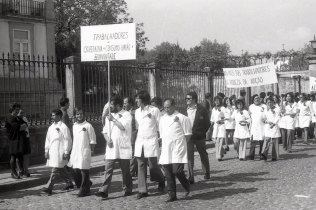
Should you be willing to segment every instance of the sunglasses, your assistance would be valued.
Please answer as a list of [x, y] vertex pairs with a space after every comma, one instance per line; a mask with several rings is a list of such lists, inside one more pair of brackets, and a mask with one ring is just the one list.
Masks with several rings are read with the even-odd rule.
[[192, 100], [192, 98], [184, 98], [187, 100]]

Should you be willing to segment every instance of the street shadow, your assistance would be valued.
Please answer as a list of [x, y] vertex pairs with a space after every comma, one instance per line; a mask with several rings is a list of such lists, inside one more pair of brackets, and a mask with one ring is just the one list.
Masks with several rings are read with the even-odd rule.
[[180, 200], [210, 200], [219, 198], [226, 197], [238, 194], [245, 193], [252, 193], [257, 191], [259, 189], [257, 188], [236, 188], [232, 189], [232, 188], [230, 189], [223, 189], [215, 190], [211, 192], [209, 192], [197, 194], [192, 195], [187, 198], [179, 199]]
[[292, 153], [304, 152], [305, 151], [316, 150], [316, 147], [310, 147], [310, 148], [296, 149], [292, 149]]
[[[211, 170], [210, 173], [210, 175], [215, 174], [216, 174], [228, 171], [229, 170]], [[194, 175], [204, 175], [204, 172], [201, 170], [195, 170], [194, 173]], [[188, 174], [188, 171], [186, 171], [186, 174]]]
[[268, 172], [259, 172], [257, 173], [233, 173], [226, 176], [211, 176], [210, 181], [214, 181], [231, 182], [254, 182], [261, 181], [274, 180], [278, 180], [275, 178], [263, 178], [259, 177], [270, 173]]
[[279, 161], [291, 159], [303, 159], [308, 158], [315, 157], [316, 155], [311, 155], [304, 153], [297, 154], [293, 153], [287, 153], [289, 154], [284, 154], [280, 155]]

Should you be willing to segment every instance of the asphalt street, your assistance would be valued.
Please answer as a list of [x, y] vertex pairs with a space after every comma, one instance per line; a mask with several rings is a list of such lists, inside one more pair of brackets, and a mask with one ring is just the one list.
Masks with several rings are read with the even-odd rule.
[[92, 175], [93, 187], [92, 185], [92, 195], [84, 198], [77, 198], [78, 189], [66, 192], [62, 191], [63, 184], [56, 185], [52, 196], [40, 193], [40, 189], [45, 185], [16, 191], [7, 192], [0, 194], [0, 209], [231, 209], [316, 209], [316, 141], [310, 141], [311, 145], [304, 145], [299, 141], [294, 144], [292, 153], [285, 153], [280, 144], [280, 159], [277, 161], [271, 161], [271, 155], [267, 161], [260, 161], [257, 155], [255, 161], [240, 161], [236, 158], [236, 154], [231, 145], [230, 150], [221, 162], [215, 160], [214, 148], [208, 149], [209, 156], [211, 167], [211, 180], [204, 180], [199, 157], [195, 152], [195, 161], [196, 183], [191, 186], [191, 193], [188, 198], [184, 198], [184, 190], [180, 184], [177, 184], [178, 194], [178, 200], [171, 203], [165, 203], [168, 197], [167, 192], [163, 193], [157, 193], [157, 184], [149, 181], [149, 197], [143, 198], [139, 200], [136, 199], [137, 191], [137, 179], [134, 179], [134, 195], [127, 197], [123, 196], [120, 170], [115, 170], [108, 200], [103, 200], [93, 194], [98, 190], [104, 179], [102, 173]]

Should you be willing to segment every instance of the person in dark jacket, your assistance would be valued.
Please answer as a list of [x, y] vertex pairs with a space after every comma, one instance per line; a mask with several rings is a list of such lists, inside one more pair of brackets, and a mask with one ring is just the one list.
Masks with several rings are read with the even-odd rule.
[[192, 135], [190, 139], [187, 143], [188, 154], [188, 158], [189, 180], [192, 185], [194, 182], [194, 170], [193, 172], [194, 164], [194, 145], [195, 145], [200, 156], [205, 179], [210, 179], [210, 168], [208, 156], [206, 149], [206, 143], [205, 141], [206, 137], [206, 133], [210, 126], [210, 120], [208, 116], [208, 111], [202, 106], [197, 103], [198, 99], [196, 92], [189, 92], [186, 96], [187, 111], [187, 115], [190, 120], [192, 128]]
[[[27, 125], [23, 122], [19, 120], [17, 116], [20, 110], [21, 105], [17, 103], [13, 103], [9, 109], [10, 115], [6, 120], [5, 127], [6, 127], [9, 141], [10, 164], [11, 168], [11, 177], [15, 179], [19, 179], [22, 174], [23, 170], [23, 156], [24, 148], [22, 134], [27, 129]], [[19, 166], [17, 169], [17, 162]]]

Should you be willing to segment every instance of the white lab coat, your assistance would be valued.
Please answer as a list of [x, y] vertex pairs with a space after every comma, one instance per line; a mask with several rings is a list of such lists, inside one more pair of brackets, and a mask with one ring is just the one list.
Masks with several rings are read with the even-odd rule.
[[214, 123], [213, 128], [213, 132], [212, 137], [213, 139], [220, 138], [226, 138], [226, 132], [225, 123], [221, 124], [219, 124], [216, 122], [225, 118], [224, 113], [224, 107], [220, 107], [220, 110], [214, 107], [212, 110], [211, 118], [210, 121]]
[[49, 158], [47, 162], [46, 166], [51, 167], [57, 168], [61, 168], [65, 166], [67, 164], [68, 160], [64, 160], [63, 158], [63, 154], [69, 154], [70, 149], [72, 144], [72, 141], [70, 131], [68, 127], [63, 122], [59, 121], [58, 123], [53, 123], [48, 129], [45, 142], [45, 152], [49, 152]]
[[119, 129], [112, 120], [109, 124], [109, 122], [108, 118], [106, 118], [106, 122], [102, 132], [105, 134], [110, 135], [110, 128], [111, 130], [111, 138], [113, 143], [113, 147], [111, 148], [110, 149], [109, 144], [107, 144], [105, 156], [105, 159], [131, 159], [132, 157], [132, 146], [131, 142], [132, 132], [132, 117], [131, 115], [128, 111], [122, 110], [120, 112], [116, 113], [111, 113], [115, 119], [121, 123], [125, 129], [124, 131]]
[[271, 129], [269, 123], [266, 123], [265, 128], [265, 137], [268, 138], [277, 138], [281, 137], [280, 129], [278, 123], [278, 122], [280, 119], [280, 110], [276, 108], [273, 110], [269, 109], [264, 111], [264, 118], [265, 118], [267, 122], [271, 122], [275, 124]]
[[136, 128], [138, 129], [137, 136], [135, 144], [135, 147], [134, 156], [139, 157], [141, 157], [142, 151], [143, 148], [144, 152], [144, 157], [157, 157], [158, 155], [158, 151], [159, 147], [158, 142], [158, 129], [160, 117], [160, 110], [154, 106], [148, 105], [147, 106], [146, 105], [142, 111], [139, 107], [135, 112], [135, 116]]
[[251, 127], [250, 131], [253, 138], [251, 139], [256, 141], [260, 140], [264, 140], [265, 124], [263, 121], [264, 119], [264, 110], [268, 109], [267, 108], [265, 104], [261, 104], [258, 106], [254, 104], [251, 104], [249, 107], [249, 111], [251, 118]]
[[251, 121], [250, 116], [247, 110], [242, 110], [242, 112], [238, 111], [240, 110], [235, 110], [232, 115], [231, 117], [236, 123], [235, 122], [235, 127], [234, 138], [241, 139], [246, 139], [250, 138], [250, 132], [248, 126], [249, 125], [240, 125], [241, 120], [242, 121], [247, 121], [249, 124]]
[[96, 137], [94, 129], [91, 124], [85, 121], [81, 123], [75, 123], [73, 126], [73, 134], [74, 136], [73, 141], [73, 145], [71, 154], [70, 159], [68, 165], [70, 167], [80, 169], [90, 169], [91, 159], [91, 148], [90, 144], [96, 144]]
[[187, 163], [188, 163], [187, 151], [187, 147], [186, 136], [192, 134], [192, 129], [191, 124], [189, 118], [180, 113], [176, 111], [171, 115], [166, 114], [162, 116], [160, 120], [159, 127], [160, 136], [162, 140], [161, 155], [160, 154], [159, 164]]

